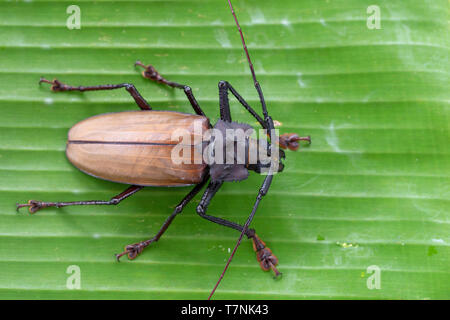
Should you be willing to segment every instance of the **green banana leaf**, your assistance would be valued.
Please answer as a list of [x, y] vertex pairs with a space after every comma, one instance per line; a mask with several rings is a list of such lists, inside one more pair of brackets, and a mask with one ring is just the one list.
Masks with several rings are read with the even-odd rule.
[[[448, 1], [444, 0], [290, 0], [278, 1], [234, 0], [234, 4], [270, 112], [281, 132], [312, 136], [312, 144], [286, 154], [285, 171], [275, 176], [272, 187], [262, 202], [252, 225], [278, 258], [283, 278], [274, 280], [271, 273], [260, 270], [250, 240], [243, 241], [214, 297], [221, 299], [449, 299], [450, 145]], [[85, 206], [45, 209], [31, 216], [26, 209], [16, 212], [15, 205], [32, 199], [45, 201], [106, 200], [123, 191], [126, 186], [92, 178], [73, 167], [64, 157], [67, 130], [78, 121], [97, 114], [138, 109], [125, 89], [103, 92], [50, 92], [48, 84], [38, 84], [40, 75], [72, 85], [133, 83], [154, 109], [193, 112], [183, 92], [144, 79], [133, 65], [136, 59], [155, 66], [166, 78], [191, 86], [200, 104], [213, 123], [219, 118], [217, 82], [227, 79], [256, 110], [261, 109], [233, 18], [225, 0], [121, 1], [0, 1], [0, 299], [206, 299], [223, 269], [240, 233], [200, 218], [195, 211], [200, 195], [178, 216], [165, 235], [134, 260], [115, 261], [114, 254], [122, 251], [125, 245], [152, 237], [190, 188], [146, 188], [117, 206]], [[248, 216], [263, 178], [254, 173], [247, 181], [225, 184], [210, 205], [208, 213], [244, 224]], [[232, 97], [232, 119], [258, 125]], [[66, 27], [74, 11], [66, 12], [70, 4], [80, 7], [80, 30]]]

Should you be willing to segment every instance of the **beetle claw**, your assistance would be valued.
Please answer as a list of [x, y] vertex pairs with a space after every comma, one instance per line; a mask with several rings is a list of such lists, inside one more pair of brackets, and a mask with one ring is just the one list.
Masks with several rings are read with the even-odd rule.
[[159, 82], [163, 81], [164, 79], [155, 68], [151, 65], [145, 65], [140, 61], [139, 60], [134, 63], [135, 67], [138, 66], [142, 67], [145, 69], [142, 72], [143, 77], [149, 79]]
[[278, 259], [272, 252], [269, 248], [265, 247], [265, 243], [255, 234], [252, 238], [254, 251], [256, 252], [256, 256], [262, 270], [267, 271], [272, 270], [276, 278], [280, 277], [283, 273], [280, 273], [276, 267], [278, 263]]
[[17, 203], [16, 205], [16, 209], [18, 212], [20, 208], [24, 207], [28, 207], [29, 212], [32, 214], [43, 208], [42, 203], [42, 202], [34, 200], [29, 200], [27, 204], [21, 204]]
[[115, 254], [115, 259], [116, 257], [117, 262], [120, 262], [120, 258], [124, 255], [128, 253], [127, 252], [123, 252], [119, 254]]
[[279, 143], [281, 148], [285, 149], [287, 148], [293, 151], [296, 151], [299, 147], [299, 141], [308, 141], [310, 145], [311, 143], [311, 137], [309, 136], [305, 137], [301, 137], [294, 133], [286, 133], [288, 134], [284, 134], [279, 137]]
[[51, 88], [52, 91], [61, 91], [67, 86], [59, 81], [60, 80], [55, 79], [52, 81], [48, 80], [43, 77], [41, 77], [39, 81], [39, 85], [40, 84], [44, 82], [44, 83], [48, 83], [52, 85]]
[[148, 244], [144, 243], [146, 242], [142, 242], [140, 243], [133, 244], [131, 245], [127, 245], [122, 253], [118, 254], [115, 254], [116, 259], [119, 263], [120, 262], [120, 258], [125, 255], [129, 256], [128, 257], [128, 259], [132, 260], [136, 258], [143, 250]]
[[268, 271], [271, 269], [274, 273], [275, 277], [276, 278], [282, 275], [281, 274], [276, 267], [278, 263], [278, 258], [274, 255], [272, 253], [270, 249], [269, 248], [265, 248], [257, 252], [257, 259], [260, 263], [261, 270]]

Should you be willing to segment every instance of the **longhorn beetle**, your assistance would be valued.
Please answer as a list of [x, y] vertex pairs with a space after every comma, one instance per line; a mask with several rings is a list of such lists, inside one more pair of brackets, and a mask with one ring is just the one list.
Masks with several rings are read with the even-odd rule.
[[[92, 176], [110, 181], [132, 185], [123, 192], [106, 201], [99, 200], [67, 202], [46, 202], [30, 200], [25, 204], [17, 204], [17, 209], [27, 206], [31, 214], [45, 207], [62, 207], [74, 205], [116, 205], [137, 192], [146, 186], [174, 186], [195, 185], [166, 220], [156, 235], [147, 240], [125, 246], [124, 252], [115, 255], [118, 261], [123, 255], [127, 255], [129, 259], [133, 259], [152, 243], [158, 241], [174, 219], [205, 185], [209, 183], [196, 210], [201, 217], [218, 224], [240, 231], [240, 235], [220, 277], [208, 298], [211, 298], [223, 277], [244, 235], [252, 240], [257, 259], [262, 269], [266, 271], [271, 269], [277, 277], [281, 274], [277, 269], [278, 259], [249, 226], [263, 197], [267, 194], [275, 173], [283, 170], [281, 159], [285, 158], [284, 151], [278, 148], [297, 150], [301, 140], [311, 142], [310, 137], [303, 137], [290, 133], [277, 137], [273, 121], [268, 112], [261, 87], [257, 80], [243, 34], [230, 0], [227, 1], [238, 29], [254, 83], [262, 108], [262, 117], [251, 107], [227, 81], [219, 81], [220, 119], [213, 127], [202, 110], [189, 86], [167, 80], [151, 65], [145, 65], [138, 60], [134, 65], [144, 68], [142, 75], [146, 78], [171, 87], [183, 89], [196, 115], [167, 111], [154, 111], [132, 84], [124, 83], [115, 85], [81, 86], [76, 87], [65, 84], [56, 79], [52, 81], [41, 78], [39, 83], [49, 83], [53, 92], [110, 90], [124, 88], [129, 92], [141, 110], [98, 115], [82, 121], [72, 127], [69, 132], [66, 150], [66, 156], [75, 167]], [[252, 128], [248, 125], [232, 121], [228, 97], [230, 91], [240, 103], [258, 122], [266, 131], [271, 143], [265, 145], [265, 155], [260, 153], [255, 161], [250, 161], [249, 151], [252, 146], [261, 146], [265, 143], [248, 137], [239, 142], [232, 140], [231, 151], [222, 144], [223, 152], [232, 158], [232, 163], [208, 162], [202, 157], [200, 163], [175, 162], [171, 157], [179, 141], [175, 141], [172, 136], [175, 130], [183, 129], [195, 140], [194, 128], [196, 122], [204, 132], [211, 128], [224, 135], [228, 129], [238, 130]], [[224, 182], [244, 180], [248, 177], [248, 170], [266, 174], [258, 193], [250, 215], [244, 225], [207, 214], [208, 205]], [[185, 146], [190, 150], [204, 154], [206, 148], [217, 145], [215, 136], [205, 143], [196, 144], [193, 142]], [[238, 162], [237, 149], [242, 146], [245, 150], [243, 162]]]

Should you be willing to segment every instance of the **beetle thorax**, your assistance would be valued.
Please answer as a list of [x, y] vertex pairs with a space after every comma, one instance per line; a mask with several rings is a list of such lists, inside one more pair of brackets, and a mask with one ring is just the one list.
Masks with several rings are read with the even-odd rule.
[[259, 153], [260, 141], [252, 137], [254, 130], [250, 125], [244, 123], [226, 122], [220, 119], [214, 127], [205, 150], [208, 160], [207, 162], [210, 167], [210, 173], [213, 181], [240, 181], [246, 179], [249, 175], [248, 171], [249, 165], [260, 163], [261, 157], [267, 156], [267, 153]]

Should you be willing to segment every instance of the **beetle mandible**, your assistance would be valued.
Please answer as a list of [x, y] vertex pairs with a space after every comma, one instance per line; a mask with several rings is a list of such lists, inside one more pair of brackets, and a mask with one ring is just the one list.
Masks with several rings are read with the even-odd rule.
[[[49, 83], [53, 92], [110, 90], [125, 88], [133, 98], [141, 111], [128, 111], [97, 115], [79, 122], [69, 130], [66, 151], [66, 156], [73, 165], [82, 171], [97, 178], [130, 185], [125, 191], [105, 201], [101, 200], [66, 202], [47, 202], [30, 200], [25, 204], [17, 204], [17, 209], [27, 206], [31, 214], [43, 208], [79, 205], [115, 205], [147, 186], [177, 186], [196, 185], [175, 208], [155, 236], [147, 240], [125, 246], [124, 252], [115, 255], [118, 261], [124, 254], [133, 259], [152, 243], [158, 241], [174, 219], [205, 185], [208, 184], [196, 210], [201, 217], [218, 224], [240, 231], [240, 236], [219, 279], [209, 297], [211, 298], [224, 275], [244, 235], [252, 240], [257, 259], [264, 271], [272, 270], [277, 277], [281, 274], [277, 269], [278, 259], [249, 226], [262, 198], [268, 193], [275, 171], [279, 172], [283, 170], [281, 159], [285, 158], [284, 151], [278, 148], [297, 150], [301, 140], [311, 142], [310, 137], [301, 137], [292, 133], [276, 136], [274, 123], [268, 112], [260, 84], [257, 80], [243, 34], [230, 0], [227, 1], [238, 29], [257, 93], [261, 102], [262, 118], [227, 81], [220, 81], [218, 85], [219, 91], [220, 119], [213, 127], [201, 108], [189, 86], [167, 80], [151, 65], [145, 65], [138, 60], [135, 65], [143, 68], [143, 77], [171, 87], [183, 90], [196, 115], [169, 111], [154, 111], [132, 84], [124, 83], [115, 85], [79, 86], [70, 86], [56, 79], [50, 81], [42, 77], [38, 83]], [[201, 163], [174, 163], [170, 157], [178, 141], [173, 141], [172, 134], [176, 129], [184, 129], [194, 139], [194, 123], [199, 124], [203, 132], [211, 128], [223, 133], [229, 129], [248, 129], [250, 125], [232, 122], [228, 96], [230, 91], [239, 102], [258, 122], [267, 133], [271, 143], [266, 145], [266, 153], [270, 161], [259, 157], [253, 162], [249, 161], [248, 151], [252, 143], [260, 143], [247, 137], [241, 143], [246, 151], [244, 163], [237, 162], [237, 142], [233, 140], [232, 157], [234, 163], [206, 163], [202, 157]], [[266, 174], [249, 217], [244, 225], [207, 214], [208, 205], [224, 182], [245, 180], [248, 176], [248, 170]], [[200, 147], [193, 142], [188, 147], [195, 151]], [[200, 150], [203, 153], [208, 144], [201, 143]], [[227, 148], [224, 153], [231, 153]], [[275, 150], [278, 155], [274, 159]]]

